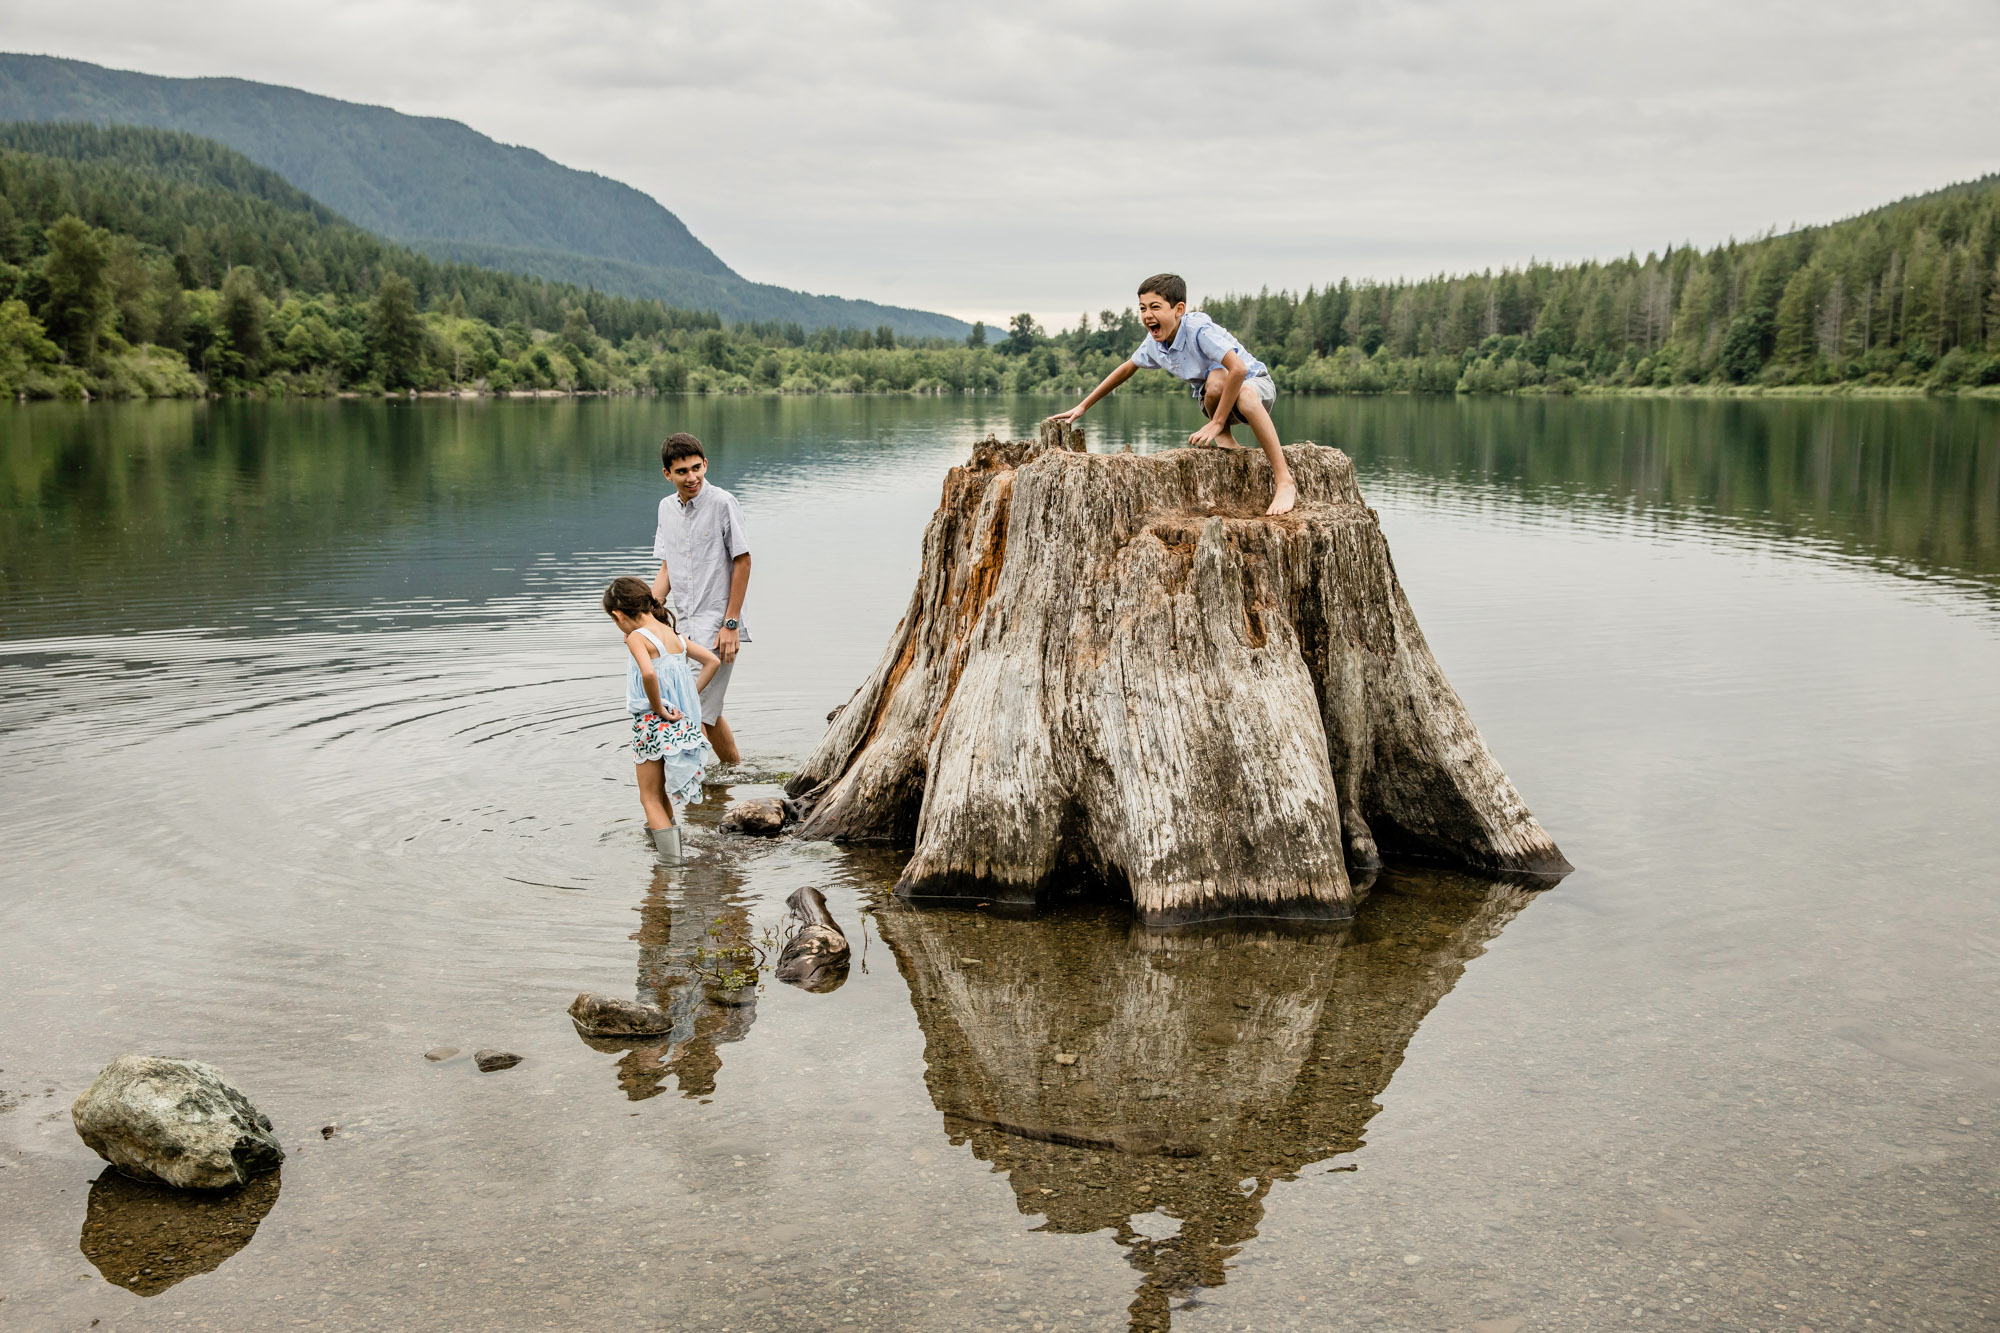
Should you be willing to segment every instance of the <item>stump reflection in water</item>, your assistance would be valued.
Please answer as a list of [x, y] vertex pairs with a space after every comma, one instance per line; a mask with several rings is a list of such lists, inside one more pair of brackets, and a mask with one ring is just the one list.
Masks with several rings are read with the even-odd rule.
[[155, 1296], [187, 1278], [215, 1270], [249, 1243], [263, 1219], [273, 1208], [281, 1190], [278, 1170], [254, 1177], [240, 1187], [218, 1191], [182, 1190], [125, 1176], [109, 1166], [92, 1182], [78, 1248], [108, 1281], [144, 1297]]
[[1396, 869], [1382, 873], [1353, 922], [1319, 927], [1199, 927], [1176, 933], [1149, 932], [1116, 907], [1077, 907], [1027, 920], [887, 903], [876, 918], [908, 982], [926, 1040], [927, 1084], [948, 1136], [1007, 1176], [1023, 1213], [1044, 1215], [1043, 1230], [1079, 1234], [1110, 1228], [1144, 1277], [1130, 1310], [1132, 1329], [1167, 1328], [1171, 1301], [1225, 1281], [1227, 1261], [1256, 1233], [1267, 1191], [1310, 1165], [1355, 1149], [1416, 1028], [1484, 947], [1527, 902], [1533, 891], [1454, 871]]
[[[756, 1018], [755, 984], [727, 994], [700, 975], [700, 969], [716, 970], [712, 957], [720, 951], [747, 948], [752, 942], [753, 927], [742, 891], [742, 878], [726, 857], [711, 855], [677, 869], [655, 868], [650, 888], [639, 908], [640, 925], [632, 937], [639, 945], [635, 999], [661, 1007], [675, 1020], [671, 1031], [661, 1036], [607, 1038], [579, 1037], [594, 1050], [622, 1054], [616, 1065], [618, 1084], [631, 1101], [645, 1100], [662, 1093], [671, 1074], [684, 1097], [712, 1096], [722, 1064], [721, 1046], [745, 1039]], [[697, 950], [709, 956], [697, 966]]]

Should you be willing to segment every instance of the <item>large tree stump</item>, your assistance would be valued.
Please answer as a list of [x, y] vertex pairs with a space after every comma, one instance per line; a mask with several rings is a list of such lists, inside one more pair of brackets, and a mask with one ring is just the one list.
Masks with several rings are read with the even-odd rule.
[[1570, 868], [1500, 768], [1431, 655], [1397, 581], [1385, 540], [1343, 452], [1303, 443], [1286, 451], [1302, 500], [1289, 516], [1264, 517], [1269, 471], [1256, 451], [1193, 447], [1150, 455], [1083, 453], [1081, 433], [1050, 420], [1033, 443], [980, 442], [967, 465], [952, 470], [927, 530], [919, 584], [877, 667], [837, 717], [789, 789], [808, 810], [800, 836], [915, 846], [896, 891], [903, 896], [1025, 903], [1089, 876], [1128, 893], [1149, 923], [1227, 916], [1345, 917], [1354, 909], [1347, 868], [1377, 865], [1380, 852], [1482, 869], [1559, 873]]

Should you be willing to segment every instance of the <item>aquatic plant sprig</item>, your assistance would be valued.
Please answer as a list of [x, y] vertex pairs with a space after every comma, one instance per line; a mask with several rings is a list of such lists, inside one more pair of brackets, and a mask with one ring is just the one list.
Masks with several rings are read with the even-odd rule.
[[757, 983], [767, 964], [767, 952], [754, 943], [713, 949], [698, 945], [689, 959], [690, 970], [701, 980], [723, 991], [737, 991]]

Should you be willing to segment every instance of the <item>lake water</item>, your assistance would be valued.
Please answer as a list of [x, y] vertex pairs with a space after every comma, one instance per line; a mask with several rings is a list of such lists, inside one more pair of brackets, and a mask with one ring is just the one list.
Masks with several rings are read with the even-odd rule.
[[[1423, 629], [1495, 753], [1578, 871], [1545, 893], [1405, 867], [1383, 875], [1352, 927], [1306, 935], [1242, 928], [1147, 936], [1112, 905], [1082, 903], [1027, 921], [895, 904], [893, 854], [724, 838], [712, 823], [732, 795], [772, 793], [871, 666], [907, 600], [943, 474], [988, 432], [1024, 437], [1049, 401], [856, 399], [0, 407], [0, 1325], [11, 1328], [1408, 1329], [1994, 1328], [2000, 1308], [2000, 404], [1943, 402], [1284, 400], [1280, 428], [1351, 452]], [[624, 756], [621, 647], [595, 603], [610, 575], [648, 570], [660, 437], [698, 432], [753, 533], [752, 628], [729, 703], [747, 765], [694, 812], [703, 860], [678, 873], [654, 867]], [[103, 1064], [124, 1051], [190, 1056], [218, 1065], [270, 1114], [290, 1155], [279, 1176], [196, 1203], [119, 1180], [73, 1134], [67, 1108]], [[766, 939], [800, 885], [820, 885], [857, 948], [846, 983], [820, 994], [768, 982], [746, 1006], [688, 1003], [695, 949]], [[683, 1026], [661, 1041], [585, 1042], [563, 1012], [584, 989], [678, 1003]], [[1165, 448], [1197, 424], [1187, 403], [1116, 399], [1085, 421], [1093, 448]], [[524, 1063], [486, 1075], [439, 1047], [512, 1049]]]

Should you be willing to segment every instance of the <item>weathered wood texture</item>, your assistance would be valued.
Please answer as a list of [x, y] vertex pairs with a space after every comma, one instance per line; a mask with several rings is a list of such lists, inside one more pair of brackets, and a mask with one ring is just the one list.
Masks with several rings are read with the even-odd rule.
[[1355, 897], [1346, 868], [1378, 865], [1378, 851], [1485, 869], [1560, 872], [1569, 866], [1506, 777], [1432, 657], [1397, 581], [1385, 540], [1343, 452], [1303, 443], [1286, 451], [1303, 498], [1293, 514], [1266, 518], [1267, 470], [1255, 450], [1179, 449], [1153, 455], [1087, 455], [1077, 431], [1046, 421], [1036, 442], [985, 441], [946, 480], [909, 608], [874, 671], [842, 710], [789, 788], [808, 811], [800, 836], [915, 846], [899, 894], [1024, 903], [1084, 874], [1128, 890], [1139, 913], [1155, 922], [1223, 916], [1350, 916]]
[[836, 990], [846, 979], [851, 950], [847, 939], [829, 909], [820, 890], [804, 886], [789, 896], [786, 902], [788, 922], [795, 927], [781, 951], [775, 974], [778, 980], [813, 992]]

